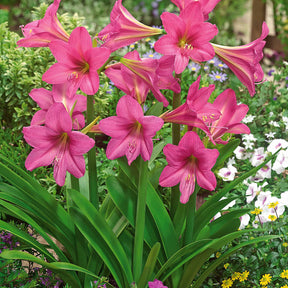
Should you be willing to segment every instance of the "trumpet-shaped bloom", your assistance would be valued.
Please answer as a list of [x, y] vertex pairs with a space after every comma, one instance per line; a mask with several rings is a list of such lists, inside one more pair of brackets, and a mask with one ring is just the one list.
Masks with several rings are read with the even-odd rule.
[[22, 31], [24, 38], [19, 40], [17, 43], [18, 46], [27, 47], [47, 47], [51, 41], [55, 40], [59, 40], [64, 41], [68, 43], [69, 35], [64, 29], [59, 21], [57, 17], [57, 11], [61, 0], [54, 0], [54, 3], [50, 5], [46, 11], [45, 15], [43, 19], [34, 21], [22, 27]]
[[191, 2], [194, 2], [199, 1], [200, 5], [201, 3], [202, 12], [204, 16], [204, 19], [205, 21], [209, 19], [209, 14], [215, 7], [220, 1], [221, 0], [171, 0], [171, 2], [175, 4], [180, 10], [180, 12], [186, 8]]
[[76, 91], [79, 87], [83, 92], [89, 95], [95, 94], [99, 88], [99, 78], [97, 70], [107, 61], [111, 52], [108, 48], [93, 48], [92, 41], [88, 31], [83, 27], [78, 27], [73, 30], [69, 39], [68, 44], [62, 41], [56, 40], [50, 43], [49, 47], [52, 53], [58, 62], [52, 65], [43, 75], [42, 80], [52, 84], [60, 84], [68, 82]]
[[32, 89], [29, 95], [39, 106], [42, 110], [37, 111], [32, 118], [31, 125], [41, 125], [45, 123], [45, 118], [48, 110], [54, 103], [58, 102], [63, 103], [66, 109], [69, 114], [72, 112], [73, 129], [79, 130], [85, 126], [85, 119], [82, 113], [86, 110], [87, 99], [85, 96], [76, 94], [72, 92], [71, 86], [67, 86], [66, 84], [54, 84], [51, 92], [43, 88]]
[[205, 131], [209, 136], [210, 132], [206, 124], [211, 123], [220, 117], [221, 114], [218, 109], [214, 107], [211, 103], [208, 103], [208, 99], [215, 88], [215, 85], [209, 85], [209, 87], [204, 87], [199, 90], [199, 86], [201, 77], [200, 75], [195, 82], [190, 86], [187, 97], [186, 102], [174, 110], [163, 115], [161, 118], [166, 122], [181, 124], [200, 128]]
[[34, 148], [28, 156], [25, 163], [26, 168], [30, 171], [41, 166], [47, 166], [52, 164], [54, 167], [54, 177], [57, 184], [63, 186], [65, 183], [66, 170], [78, 178], [82, 177], [85, 172], [85, 162], [83, 154], [88, 152], [94, 145], [94, 140], [82, 133], [77, 131], [72, 131], [72, 119], [62, 103], [54, 103], [48, 110], [45, 120], [45, 126], [38, 126], [36, 125], [23, 128], [23, 132], [26, 142]]
[[247, 105], [243, 104], [237, 105], [237, 102], [235, 92], [231, 89], [227, 89], [220, 94], [215, 100], [213, 104], [213, 107], [221, 112], [221, 116], [216, 121], [212, 122], [210, 127], [211, 139], [217, 143], [226, 144], [229, 142], [221, 139], [221, 138], [225, 133], [242, 134], [242, 133], [249, 134], [250, 130], [246, 125], [240, 122], [246, 115], [249, 109]]
[[181, 89], [179, 84], [173, 76], [173, 72], [174, 68], [173, 64], [174, 60], [170, 57], [163, 57], [160, 59], [149, 59], [147, 58], [141, 59], [137, 51], [133, 51], [126, 54], [124, 58], [121, 59], [121, 63], [111, 65], [106, 69], [105, 73], [117, 87], [127, 94], [133, 97], [141, 104], [145, 102], [147, 95], [150, 89], [157, 100], [163, 102], [164, 106], [168, 106], [168, 101], [160, 91], [160, 89], [170, 89], [178, 93], [179, 93]]
[[110, 23], [103, 30], [99, 32], [98, 36], [100, 40], [104, 41], [102, 47], [106, 47], [114, 51], [120, 48], [131, 44], [143, 38], [152, 36], [162, 34], [162, 29], [147, 26], [136, 20], [128, 11], [122, 4], [122, 0], [118, 0], [115, 4], [110, 15]]
[[204, 22], [204, 18], [201, 12], [201, 4], [197, 2], [192, 2], [181, 12], [179, 16], [165, 11], [161, 16], [162, 23], [167, 33], [168, 34], [163, 36], [155, 43], [154, 47], [155, 51], [165, 55], [175, 55], [175, 73], [180, 74], [188, 64], [189, 59], [197, 61], [207, 61], [214, 57], [215, 53], [213, 48], [209, 41], [219, 32], [216, 26], [210, 23]]
[[119, 99], [116, 110], [117, 116], [114, 116], [103, 119], [99, 122], [99, 129], [105, 134], [112, 137], [108, 144], [106, 152], [107, 158], [112, 160], [126, 155], [129, 166], [140, 154], [145, 162], [150, 159], [153, 149], [152, 137], [154, 137], [157, 131], [160, 130], [164, 123], [162, 119], [155, 116], [144, 116], [141, 106], [136, 100], [131, 97], [126, 95]]
[[215, 53], [233, 72], [238, 78], [247, 88], [252, 97], [255, 93], [255, 82], [259, 82], [264, 78], [264, 73], [261, 66], [259, 62], [263, 57], [263, 49], [266, 42], [262, 40], [268, 35], [269, 31], [267, 24], [263, 21], [262, 29], [262, 33], [260, 37], [252, 42], [248, 44], [240, 46], [232, 47], [217, 45], [212, 43]]
[[194, 132], [187, 132], [181, 140], [178, 146], [170, 144], [168, 144], [164, 147], [163, 151], [166, 156], [168, 164], [164, 169], [160, 175], [159, 184], [164, 187], [171, 187], [177, 185], [180, 181], [180, 190], [181, 194], [180, 198], [180, 202], [184, 204], [188, 202], [190, 195], [194, 192], [196, 180], [199, 186], [210, 191], [214, 190], [217, 184], [216, 178], [214, 174], [211, 170], [214, 165], [215, 164], [219, 154], [218, 150], [214, 149], [206, 149], [198, 135]]

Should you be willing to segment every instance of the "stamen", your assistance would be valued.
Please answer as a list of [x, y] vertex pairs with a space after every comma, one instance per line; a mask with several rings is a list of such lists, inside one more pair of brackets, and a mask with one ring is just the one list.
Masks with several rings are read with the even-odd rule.
[[79, 76], [78, 72], [75, 71], [73, 72], [67, 76], [67, 80], [70, 81], [71, 81], [78, 78]]

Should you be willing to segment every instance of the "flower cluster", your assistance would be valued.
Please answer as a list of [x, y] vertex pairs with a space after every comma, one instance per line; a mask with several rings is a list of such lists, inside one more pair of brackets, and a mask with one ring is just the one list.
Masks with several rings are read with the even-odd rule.
[[[226, 89], [210, 104], [209, 99], [215, 88], [214, 84], [200, 89], [200, 77], [190, 86], [185, 103], [159, 116], [146, 116], [143, 111], [149, 91], [166, 107], [170, 104], [161, 90], [168, 89], [177, 94], [181, 93], [181, 86], [175, 75], [182, 73], [187, 66], [196, 67], [203, 62], [216, 66], [221, 70], [229, 67], [248, 89], [252, 96], [255, 92], [255, 81], [262, 81], [263, 72], [259, 62], [263, 56], [262, 51], [268, 31], [267, 25], [263, 23], [263, 32], [260, 38], [249, 44], [239, 47], [227, 47], [214, 44], [210, 42], [218, 32], [217, 26], [207, 22], [210, 13], [219, 1], [172, 1], [180, 10], [179, 16], [166, 11], [160, 16], [164, 29], [148, 26], [136, 20], [122, 4], [122, 0], [117, 0], [110, 15], [110, 23], [92, 40], [85, 27], [76, 27], [69, 36], [57, 18], [57, 11], [61, 0], [56, 0], [48, 8], [43, 19], [28, 24], [22, 29], [24, 38], [18, 42], [18, 46], [33, 47], [49, 47], [57, 62], [44, 73], [42, 80], [52, 85], [52, 91], [41, 88], [33, 89], [29, 95], [42, 108], [34, 116], [30, 126], [23, 129], [24, 138], [33, 148], [26, 161], [26, 169], [31, 170], [41, 166], [54, 165], [54, 177], [58, 185], [64, 185], [67, 171], [77, 178], [82, 177], [86, 171], [84, 156], [94, 145], [94, 140], [85, 134], [89, 132], [103, 133], [111, 137], [106, 153], [109, 159], [115, 159], [126, 155], [129, 166], [140, 154], [144, 161], [150, 160], [153, 150], [153, 138], [166, 122], [187, 125], [188, 131], [177, 145], [168, 144], [164, 149], [168, 164], [160, 176], [159, 183], [166, 188], [180, 184], [181, 202], [186, 203], [194, 191], [196, 183], [201, 187], [208, 190], [214, 190], [217, 184], [215, 174], [211, 171], [219, 155], [218, 149], [207, 149], [208, 145], [225, 144], [229, 142], [228, 134], [250, 134], [249, 128], [241, 122], [247, 113], [249, 106], [237, 103], [235, 92], [231, 89]], [[85, 96], [78, 94], [78, 89], [88, 95], [93, 95], [99, 90], [99, 75], [102, 71], [125, 95], [119, 99], [116, 110], [117, 115], [103, 119], [96, 125], [86, 122], [82, 113], [86, 111], [87, 102]], [[163, 34], [167, 32], [152, 45], [157, 53], [155, 57], [153, 51], [142, 58], [136, 50], [131, 51], [122, 57], [110, 55], [119, 49], [131, 45], [142, 39]], [[209, 75], [217, 81], [224, 81], [226, 76], [220, 72]], [[205, 137], [193, 131], [197, 128], [205, 132]], [[232, 177], [223, 170], [227, 180]]]

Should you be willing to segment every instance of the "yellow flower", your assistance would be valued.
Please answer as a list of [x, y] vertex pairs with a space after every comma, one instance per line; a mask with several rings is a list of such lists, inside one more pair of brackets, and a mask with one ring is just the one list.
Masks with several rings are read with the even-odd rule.
[[233, 280], [232, 282], [231, 278], [229, 278], [224, 280], [223, 279], [221, 287], [224, 288], [230, 288], [233, 284]]
[[218, 251], [215, 256], [217, 257], [215, 258], [219, 258], [221, 255], [220, 251], [219, 253]]
[[283, 270], [283, 271], [280, 275], [281, 278], [285, 278], [288, 279], [288, 270]]
[[239, 279], [239, 278], [241, 274], [240, 272], [234, 272], [231, 277], [233, 281]]
[[288, 243], [286, 242], [285, 241], [282, 245], [284, 246], [282, 247], [288, 247]]
[[269, 215], [268, 218], [269, 219], [272, 221], [274, 221], [278, 218], [274, 215]]
[[252, 212], [251, 210], [251, 214], [259, 215], [263, 210], [259, 208], [255, 208]]
[[239, 275], [239, 281], [242, 282], [246, 280], [247, 280], [248, 276], [250, 272], [245, 270], [244, 272]]
[[279, 203], [278, 201], [274, 202], [269, 203], [268, 208], [276, 208]]
[[273, 277], [269, 274], [264, 274], [260, 280], [260, 284], [264, 286], [270, 283], [272, 278]]
[[287, 283], [286, 285], [279, 287], [282, 288], [288, 288], [288, 287]]
[[230, 264], [229, 263], [225, 263], [227, 264], [224, 264], [224, 268], [227, 269], [228, 268]]

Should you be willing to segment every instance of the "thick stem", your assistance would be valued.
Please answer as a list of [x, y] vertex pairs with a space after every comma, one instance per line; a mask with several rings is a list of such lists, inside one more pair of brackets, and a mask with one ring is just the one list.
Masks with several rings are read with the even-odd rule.
[[199, 187], [196, 183], [195, 188], [195, 189], [188, 202], [187, 205], [188, 206], [186, 212], [187, 210], [186, 219], [186, 226], [184, 236], [184, 246], [190, 244], [194, 239], [194, 226], [195, 218], [196, 206], [197, 192], [199, 191]]
[[147, 183], [147, 170], [148, 162], [144, 162], [143, 159], [140, 159], [139, 180], [138, 184], [137, 207], [136, 213], [135, 232], [134, 244], [133, 263], [133, 267], [134, 281], [138, 282], [142, 271], [143, 255], [144, 234], [145, 222], [146, 201]]
[[[88, 153], [88, 165], [89, 187], [89, 200], [96, 208], [97, 210], [99, 207], [99, 197], [98, 192], [97, 173], [96, 152], [96, 150], [95, 145]], [[94, 99], [93, 95], [87, 95], [87, 124], [91, 123], [94, 119]], [[94, 134], [92, 133], [88, 133], [88, 136], [94, 139]]]
[[[179, 201], [180, 196], [179, 185], [178, 185], [171, 188], [171, 199], [170, 213], [172, 220], [174, 217]], [[178, 124], [172, 123], [172, 143], [177, 146], [180, 140], [180, 125]], [[173, 110], [180, 106], [181, 104], [181, 93], [177, 93], [173, 92], [173, 102], [172, 104]], [[177, 78], [179, 82], [181, 85], [181, 74], [176, 74], [176, 80]]]

